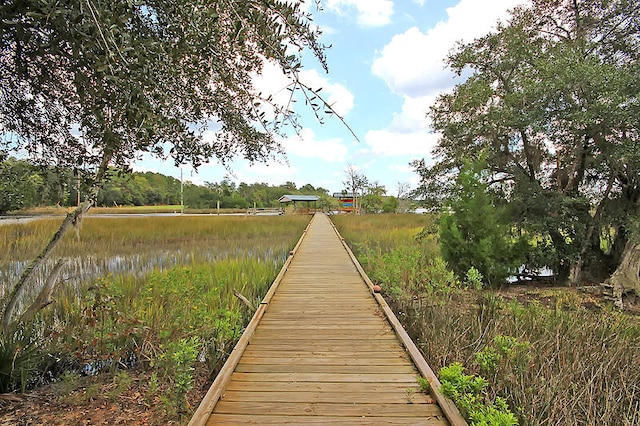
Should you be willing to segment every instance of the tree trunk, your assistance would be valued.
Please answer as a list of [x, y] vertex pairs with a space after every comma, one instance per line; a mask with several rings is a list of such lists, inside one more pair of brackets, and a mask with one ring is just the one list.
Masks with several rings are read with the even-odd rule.
[[[569, 278], [570, 283], [573, 285], [577, 285], [582, 281], [585, 264], [585, 259], [590, 248], [599, 246], [599, 238], [600, 225], [604, 211], [608, 201], [615, 179], [616, 173], [612, 173], [612, 174], [608, 181], [607, 187], [596, 209], [596, 211], [588, 226], [586, 236], [584, 240], [577, 260], [572, 266]], [[595, 237], [596, 241], [593, 241]]]
[[558, 257], [556, 265], [552, 265], [558, 283], [565, 283], [569, 279], [570, 273], [570, 264], [566, 260], [568, 248], [564, 237], [556, 230], [552, 229], [549, 233]]
[[[32, 278], [35, 270], [44, 264], [69, 228], [78, 226], [81, 221], [84, 214], [90, 209], [97, 199], [98, 193], [103, 179], [108, 168], [108, 164], [112, 157], [112, 152], [106, 150], [103, 155], [100, 166], [97, 171], [87, 200], [72, 212], [67, 214], [60, 227], [40, 254], [29, 264], [15, 284], [7, 298], [3, 301], [2, 324], [2, 330], [5, 335], [9, 334], [18, 321], [14, 321], [14, 316], [21, 317], [21, 315], [14, 312], [18, 304], [19, 299], [27, 285]], [[47, 303], [43, 303], [39, 298], [28, 308], [25, 313], [32, 317], [37, 310], [49, 304], [48, 296], [45, 293], [44, 297]], [[55, 275], [59, 274], [61, 266], [57, 266], [52, 270]], [[50, 290], [45, 289], [45, 292]]]
[[629, 233], [625, 227], [621, 225], [618, 225], [615, 231], [615, 236], [610, 253], [609, 267], [613, 271], [620, 264], [625, 253], [625, 249], [629, 241]]
[[614, 302], [617, 307], [623, 308], [623, 297], [625, 293], [634, 292], [640, 296], [640, 236], [636, 235], [635, 237], [629, 240], [625, 248], [621, 263], [611, 277], [605, 281], [604, 286], [612, 288], [613, 292]]

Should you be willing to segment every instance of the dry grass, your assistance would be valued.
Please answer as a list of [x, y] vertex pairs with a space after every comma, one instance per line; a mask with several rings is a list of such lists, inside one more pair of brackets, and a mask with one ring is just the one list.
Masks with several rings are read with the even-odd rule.
[[[558, 305], [550, 309], [537, 303], [524, 306], [516, 302], [507, 302], [489, 292], [479, 293], [475, 300], [469, 295], [436, 302], [427, 298], [394, 300], [394, 309], [405, 312], [404, 324], [436, 369], [455, 361], [461, 362], [474, 372], [483, 374], [490, 379], [493, 393], [505, 396], [513, 410], [519, 415], [522, 425], [567, 424], [640, 425], [640, 320], [612, 310], [594, 312], [577, 305]], [[526, 354], [516, 360], [502, 359], [493, 369], [485, 371], [477, 364], [476, 355], [491, 345], [496, 336], [511, 336], [528, 345]]]
[[[552, 291], [554, 303], [546, 306], [532, 298], [526, 303], [504, 299], [492, 291], [456, 290], [450, 292], [432, 291], [436, 286], [413, 281], [430, 275], [426, 274], [404, 274], [412, 279], [399, 279], [397, 283], [383, 283], [383, 288], [401, 287], [399, 291], [385, 295], [407, 330], [424, 353], [428, 361], [436, 371], [454, 362], [462, 362], [470, 372], [484, 375], [490, 382], [489, 397], [500, 395], [506, 398], [513, 412], [517, 414], [521, 425], [613, 425], [640, 426], [640, 318], [605, 307], [593, 309], [593, 297], [549, 290], [539, 292], [541, 300]], [[363, 261], [366, 271], [374, 276], [383, 276], [390, 260], [397, 265], [399, 256], [377, 257], [375, 262], [366, 262], [370, 253], [383, 247], [389, 254], [415, 242], [411, 239], [403, 240], [397, 236], [410, 228], [406, 219], [398, 222], [399, 231], [393, 229], [393, 215], [383, 220], [366, 216], [347, 220], [338, 219], [340, 230]], [[518, 342], [517, 349], [501, 352], [495, 345], [504, 338]], [[428, 261], [405, 256], [404, 270], [415, 270], [417, 261], [430, 268]], [[423, 245], [423, 257], [436, 257], [437, 251]], [[495, 358], [494, 353], [503, 354]]]

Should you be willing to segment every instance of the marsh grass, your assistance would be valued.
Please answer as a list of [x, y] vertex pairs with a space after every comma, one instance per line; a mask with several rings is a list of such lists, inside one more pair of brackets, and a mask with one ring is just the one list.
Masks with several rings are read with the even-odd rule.
[[[289, 217], [285, 219], [276, 217], [192, 216], [171, 217], [137, 217], [115, 218], [86, 217], [77, 232], [69, 232], [53, 253], [52, 258], [66, 258], [66, 265], [63, 276], [71, 283], [64, 288], [79, 293], [83, 283], [103, 275], [124, 273], [135, 274], [145, 273], [155, 268], [163, 269], [175, 264], [199, 261], [213, 261], [229, 257], [256, 256], [271, 256], [270, 252], [274, 250], [282, 252], [299, 231], [308, 221], [308, 217]], [[40, 253], [63, 219], [44, 219], [26, 223], [0, 226], [0, 298], [26, 266], [28, 261]], [[37, 283], [30, 288], [38, 290], [52, 263], [48, 263], [40, 273]]]
[[[293, 223], [308, 223], [308, 217], [300, 216], [292, 216], [285, 219], [277, 217], [219, 216], [211, 216], [127, 217], [120, 218], [91, 216], [86, 217], [77, 233], [71, 232], [66, 235], [63, 242], [57, 249], [55, 255], [72, 257], [90, 255], [103, 257], [135, 253], [145, 250], [160, 251], [181, 248], [191, 248], [196, 252], [211, 244], [215, 250], [228, 245], [227, 239], [239, 240], [268, 239], [272, 236], [281, 235]], [[0, 261], [30, 259], [44, 247], [61, 222], [62, 218], [54, 218], [35, 221], [23, 224], [11, 224], [0, 227]]]
[[[184, 399], [194, 382], [194, 359], [203, 367], [197, 369], [213, 376], [221, 366], [253, 313], [233, 295], [235, 289], [257, 305], [278, 272], [309, 220], [309, 216], [265, 217], [184, 216], [180, 217], [111, 218], [87, 217], [78, 234], [68, 233], [51, 258], [65, 258], [67, 262], [62, 281], [54, 296], [55, 302], [40, 313], [34, 321], [34, 332], [42, 343], [38, 349], [49, 361], [40, 365], [39, 374], [12, 381], [12, 386], [25, 385], [35, 386], [63, 374], [93, 375], [102, 372], [116, 373], [121, 368], [141, 368], [155, 373], [157, 395], [146, 398], [159, 400], [158, 408], [181, 415], [188, 409]], [[58, 219], [45, 219], [21, 224], [0, 226], [0, 271], [5, 289], [30, 258], [40, 251], [60, 223]], [[171, 389], [178, 390], [175, 398], [167, 398], [164, 404], [159, 398]], [[37, 281], [33, 291], [24, 296], [26, 301], [37, 291]]]
[[[489, 382], [485, 395], [488, 400], [503, 397], [522, 425], [640, 425], [640, 319], [608, 308], [587, 309], [586, 296], [556, 289], [539, 290], [540, 298], [555, 301], [546, 305], [534, 300], [524, 304], [514, 300], [505, 300], [498, 291], [455, 288], [448, 292], [420, 282], [431, 272], [415, 272], [421, 269], [434, 269], [423, 257], [438, 257], [437, 245], [422, 245], [411, 236], [411, 220], [400, 217], [395, 231], [393, 216], [383, 217], [360, 216], [349, 218], [334, 218], [341, 232], [371, 276], [395, 281], [382, 283], [384, 289], [397, 289], [384, 295], [435, 371], [457, 362], [461, 363], [470, 373], [483, 375]], [[380, 253], [373, 262], [371, 253]]]
[[433, 226], [434, 220], [431, 215], [401, 214], [381, 214], [377, 215], [337, 215], [330, 217], [345, 239], [357, 249], [374, 247], [379, 251], [383, 253], [416, 239], [420, 233], [425, 227], [429, 228]]
[[[470, 297], [466, 302], [434, 303], [425, 298], [411, 301], [406, 299], [396, 300], [394, 308], [405, 312], [404, 325], [428, 357], [430, 363], [436, 370], [457, 360], [475, 372], [480, 372], [491, 380], [491, 394], [504, 396], [523, 425], [558, 424], [640, 425], [640, 325], [637, 319], [615, 311], [592, 312], [579, 306], [547, 308], [536, 302], [525, 307], [516, 301], [508, 302], [490, 293], [479, 293], [476, 299]], [[525, 344], [528, 350], [515, 359], [503, 358], [495, 361], [495, 366], [484, 367], [477, 354], [486, 354], [497, 336], [510, 336]]]
[[350, 244], [371, 279], [382, 286], [386, 293], [398, 297], [406, 293], [419, 294], [426, 292], [439, 292], [448, 293], [462, 285], [439, 256], [437, 242], [433, 235], [425, 234], [423, 230], [433, 228], [434, 218], [430, 215], [402, 214], [389, 214], [387, 215], [353, 216], [337, 216], [333, 219], [342, 235]]

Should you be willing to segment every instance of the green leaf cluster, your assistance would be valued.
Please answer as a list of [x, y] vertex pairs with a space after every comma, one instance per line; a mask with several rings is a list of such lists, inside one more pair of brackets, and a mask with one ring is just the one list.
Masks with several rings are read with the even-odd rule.
[[162, 351], [157, 358], [156, 367], [161, 372], [161, 376], [170, 381], [171, 385], [168, 395], [163, 395], [165, 404], [172, 406], [180, 410], [186, 409], [186, 393], [193, 387], [193, 383], [195, 367], [194, 365], [197, 359], [201, 346], [200, 340], [196, 337], [192, 337], [169, 342], [161, 346]]
[[500, 365], [508, 362], [513, 369], [524, 369], [528, 368], [529, 354], [530, 346], [529, 342], [522, 342], [512, 336], [500, 335], [496, 335], [492, 343], [476, 353], [475, 362], [479, 367], [481, 371], [491, 374], [495, 374]]
[[472, 426], [514, 426], [519, 424], [514, 414], [510, 411], [504, 399], [497, 397], [493, 403], [485, 403], [483, 394], [488, 382], [483, 377], [474, 375], [468, 375], [464, 373], [464, 366], [460, 363], [453, 363], [442, 368], [439, 373], [439, 378], [441, 382], [440, 392], [454, 401], [463, 415], [469, 420]]
[[[311, 23], [311, 15], [303, 10], [299, 2], [265, 1], [202, 1], [92, 0], [84, 1], [10, 0], [0, 4], [0, 48], [3, 64], [0, 68], [0, 114], [2, 118], [3, 145], [17, 152], [22, 149], [41, 163], [55, 164], [94, 173], [91, 182], [101, 182], [108, 164], [124, 168], [144, 153], [172, 159], [177, 165], [187, 163], [197, 166], [214, 158], [224, 163], [238, 155], [252, 161], [262, 161], [282, 149], [274, 137], [286, 120], [296, 122], [289, 105], [279, 105], [267, 94], [260, 93], [254, 86], [254, 76], [261, 73], [266, 63], [275, 64], [291, 79], [291, 93], [301, 91], [308, 98], [316, 93], [302, 84], [298, 77], [302, 64], [302, 51], [307, 48], [326, 70], [324, 47], [317, 40], [319, 32]], [[216, 133], [214, 139], [203, 138], [208, 129]], [[314, 111], [325, 106], [317, 99]]]

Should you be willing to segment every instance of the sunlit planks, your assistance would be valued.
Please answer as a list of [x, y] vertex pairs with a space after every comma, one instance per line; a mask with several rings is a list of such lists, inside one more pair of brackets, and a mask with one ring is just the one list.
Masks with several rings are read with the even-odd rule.
[[[224, 380], [217, 379], [190, 424], [224, 425], [229, 424], [288, 424], [441, 425], [450, 424], [433, 396], [420, 391], [417, 379], [420, 374], [380, 305], [372, 295], [360, 272], [326, 216], [316, 214], [301, 242], [276, 283], [277, 288], [263, 303], [255, 325], [250, 324], [250, 336], [244, 335], [241, 350], [223, 370]], [[464, 424], [455, 419], [451, 424]]]

